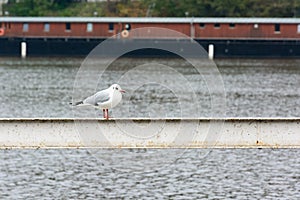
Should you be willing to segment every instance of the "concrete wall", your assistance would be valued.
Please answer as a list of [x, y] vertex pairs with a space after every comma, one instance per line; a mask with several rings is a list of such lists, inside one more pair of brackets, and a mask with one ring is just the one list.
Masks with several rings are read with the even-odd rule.
[[0, 148], [73, 148], [84, 147], [117, 148], [204, 148], [208, 147], [213, 148], [262, 148], [266, 147], [279, 148], [300, 148], [300, 119], [212, 119], [142, 119], [118, 119], [114, 120], [80, 119], [0, 119]]

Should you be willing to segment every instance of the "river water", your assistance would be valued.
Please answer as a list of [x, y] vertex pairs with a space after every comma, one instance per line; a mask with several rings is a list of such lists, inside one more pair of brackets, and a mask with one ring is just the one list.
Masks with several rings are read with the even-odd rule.
[[[135, 150], [131, 149], [117, 150], [110, 149], [97, 151], [101, 156], [94, 157], [89, 149], [54, 149], [44, 150], [0, 150], [1, 161], [0, 166], [0, 199], [101, 199], [105, 198], [120, 199], [160, 198], [171, 199], [227, 199], [231, 198], [244, 199], [300, 199], [300, 162], [298, 149], [220, 149], [212, 150], [203, 158], [203, 150], [160, 149], [156, 150], [145, 149]], [[166, 75], [164, 85], [159, 78], [163, 73], [152, 70], [138, 71], [131, 80], [127, 79], [124, 89], [128, 91], [122, 104], [112, 111], [113, 117], [210, 117], [213, 105], [212, 100], [214, 93], [210, 89], [205, 79], [179, 59], [162, 60], [158, 59], [124, 59], [114, 63], [102, 79], [83, 84], [82, 97], [97, 89], [102, 89], [117, 81], [117, 77], [126, 74], [132, 65], [137, 66], [147, 63], [161, 63], [172, 67], [189, 81], [190, 88], [180, 91], [184, 98], [172, 90], [173, 86], [180, 88], [182, 84], [180, 77]], [[262, 59], [256, 60], [252, 59], [230, 60], [215, 60], [223, 82], [212, 76], [210, 80], [214, 80], [223, 87], [222, 92], [226, 95], [224, 113], [226, 117], [300, 117], [300, 60]], [[83, 59], [77, 58], [0, 58], [0, 81], [1, 97], [0, 118], [10, 117], [76, 117], [76, 112], [67, 104], [78, 97], [78, 92], [74, 95], [74, 81]], [[89, 117], [95, 117], [102, 112], [92, 109], [79, 111]], [[195, 99], [186, 97], [196, 94], [199, 105], [199, 111], [195, 112]], [[174, 158], [166, 165], [159, 165], [167, 158]], [[133, 91], [133, 84], [144, 82], [149, 84], [139, 84]], [[142, 170], [144, 165], [150, 165]]]

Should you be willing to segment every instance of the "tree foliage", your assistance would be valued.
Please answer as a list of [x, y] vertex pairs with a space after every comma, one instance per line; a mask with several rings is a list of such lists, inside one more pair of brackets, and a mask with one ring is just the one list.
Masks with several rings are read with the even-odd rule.
[[143, 17], [147, 16], [151, 17], [296, 17], [300, 16], [300, 0], [225, 0], [133, 0], [121, 0], [117, 1], [109, 0], [103, 2], [89, 3], [85, 0], [9, 0], [8, 4], [4, 5], [4, 11], [8, 11], [10, 16], [108, 16], [131, 17]]
[[155, 6], [153, 10], [153, 15], [156, 16], [182, 17], [186, 16], [203, 17], [297, 17], [300, 13], [300, 0], [263, 0], [265, 1], [257, 0], [183, 0], [179, 1], [175, 0], [144, 0], [148, 4], [152, 2]]
[[75, 3], [71, 0], [49, 0], [51, 1], [43, 0], [20, 0], [18, 1], [14, 0], [10, 0], [7, 5], [4, 5], [4, 10], [8, 11], [10, 15], [17, 16], [44, 16], [56, 11], [60, 11], [65, 9], [69, 7], [72, 3]]

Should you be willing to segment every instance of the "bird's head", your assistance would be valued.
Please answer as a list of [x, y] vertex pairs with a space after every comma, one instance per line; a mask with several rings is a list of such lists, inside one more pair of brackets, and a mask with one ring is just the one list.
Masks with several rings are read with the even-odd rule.
[[125, 90], [122, 90], [120, 86], [118, 84], [114, 84], [110, 86], [110, 90], [111, 89], [115, 91], [117, 91], [121, 93], [125, 93]]

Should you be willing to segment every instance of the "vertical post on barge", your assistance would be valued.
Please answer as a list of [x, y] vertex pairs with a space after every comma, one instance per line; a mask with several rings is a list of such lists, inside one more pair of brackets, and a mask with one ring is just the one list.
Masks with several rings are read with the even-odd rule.
[[214, 56], [214, 45], [213, 44], [209, 44], [208, 49], [208, 58], [211, 60], [213, 60]]
[[26, 57], [27, 53], [27, 46], [26, 42], [21, 42], [21, 57], [24, 58]]

